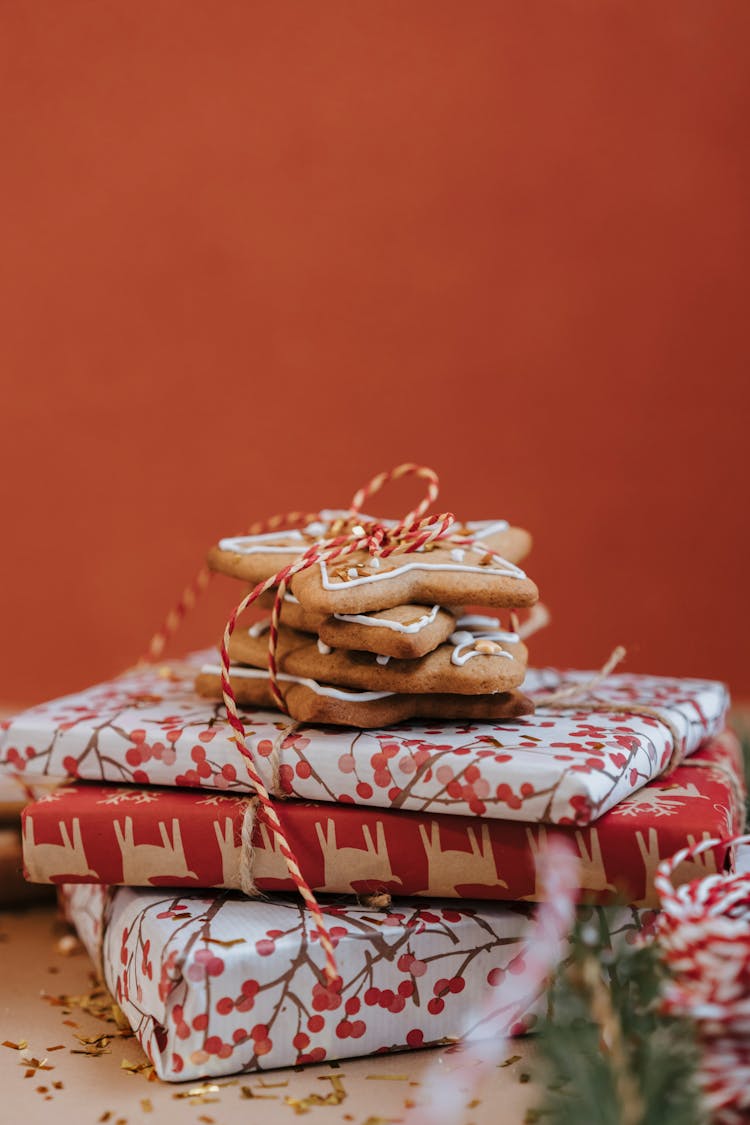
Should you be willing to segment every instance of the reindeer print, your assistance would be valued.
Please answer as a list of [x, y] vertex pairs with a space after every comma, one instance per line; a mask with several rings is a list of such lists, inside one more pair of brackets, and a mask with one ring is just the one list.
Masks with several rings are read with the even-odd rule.
[[507, 883], [498, 876], [487, 824], [482, 826], [480, 844], [473, 826], [466, 829], [471, 851], [441, 848], [439, 825], [432, 823], [429, 834], [424, 825], [420, 824], [419, 829], [428, 865], [428, 887], [418, 893], [434, 897], [458, 894], [458, 886], [463, 885], [497, 886], [507, 888]]
[[27, 814], [24, 819], [23, 832], [24, 862], [31, 881], [50, 882], [61, 882], [77, 878], [98, 880], [98, 873], [90, 867], [83, 842], [79, 817], [72, 820], [72, 839], [65, 821], [58, 821], [62, 844], [36, 844], [33, 817]]
[[280, 838], [270, 829], [266, 823], [261, 822], [259, 830], [260, 844], [256, 844], [254, 852], [253, 874], [255, 878], [282, 880], [287, 883], [291, 882], [286, 861], [279, 848]]
[[[574, 835], [580, 863], [579, 876], [579, 887], [582, 892], [616, 892], [617, 888], [607, 880], [598, 829], [591, 829], [584, 833], [578, 829]], [[540, 857], [547, 845], [547, 831], [544, 825], [538, 825], [536, 831], [530, 827], [526, 827], [526, 835], [529, 847], [535, 866], [535, 888], [533, 894], [522, 896], [529, 901], [544, 901], [545, 891], [539, 879]], [[588, 835], [589, 845], [586, 839]]]
[[[641, 831], [636, 832], [636, 838], [643, 862], [645, 878], [645, 890], [646, 896], [653, 884], [653, 879], [659, 864], [666, 856], [661, 856], [657, 830], [653, 827], [648, 830], [648, 842]], [[708, 851], [684, 861], [676, 868], [673, 877], [675, 884], [686, 882], [717, 873], [716, 857], [710, 848]], [[687, 835], [687, 845], [692, 847], [696, 842], [696, 837]], [[708, 834], [704, 832], [701, 839], [708, 839]], [[648, 899], [644, 898], [635, 905], [639, 905]]]
[[176, 818], [172, 820], [172, 839], [170, 840], [165, 822], [159, 821], [158, 828], [162, 841], [162, 845], [142, 844], [135, 844], [132, 817], [126, 816], [123, 828], [119, 821], [114, 821], [115, 834], [122, 857], [123, 873], [122, 882], [127, 885], [147, 885], [157, 878], [162, 879], [170, 878], [176, 881], [199, 878], [194, 872], [188, 869], [183, 847], [179, 822]]
[[[576, 843], [581, 864], [579, 888], [583, 892], [602, 892], [606, 891], [615, 892], [617, 888], [607, 880], [606, 871], [603, 858], [598, 830], [593, 828], [586, 833], [579, 831], [575, 833]], [[590, 847], [586, 843], [586, 835], [588, 835]]]
[[231, 818], [225, 817], [222, 825], [219, 821], [215, 821], [213, 825], [222, 861], [222, 878], [221, 887], [235, 888], [240, 885], [240, 873], [242, 854], [242, 845], [236, 845], [234, 841], [234, 823]]
[[324, 885], [316, 889], [326, 892], [342, 893], [349, 892], [358, 893], [354, 884], [365, 882], [372, 884], [402, 883], [401, 879], [395, 876], [392, 870], [382, 821], [376, 821], [376, 838], [374, 842], [369, 826], [364, 825], [362, 830], [366, 845], [364, 849], [353, 847], [338, 847], [336, 837], [336, 826], [333, 820], [327, 819], [325, 833], [319, 821], [315, 826], [324, 861]]

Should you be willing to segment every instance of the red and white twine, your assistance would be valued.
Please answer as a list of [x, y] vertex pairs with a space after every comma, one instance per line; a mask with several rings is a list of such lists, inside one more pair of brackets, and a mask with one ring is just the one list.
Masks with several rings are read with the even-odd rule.
[[[469, 536], [454, 537], [449, 533], [456, 520], [451, 512], [428, 516], [426, 512], [437, 498], [439, 489], [438, 475], [432, 469], [412, 463], [405, 463], [387, 472], [381, 472], [356, 492], [346, 516], [327, 523], [324, 532], [299, 557], [253, 588], [233, 610], [226, 624], [220, 645], [222, 694], [236, 745], [245, 762], [248, 775], [264, 811], [266, 823], [275, 836], [291, 877], [312, 915], [326, 960], [325, 973], [330, 984], [338, 979], [333, 945], [316, 898], [301, 870], [276, 811], [273, 800], [256, 767], [253, 754], [248, 744], [230, 678], [229, 644], [240, 615], [268, 590], [276, 590], [269, 630], [268, 667], [271, 693], [280, 710], [286, 711], [284, 699], [279, 687], [276, 655], [280, 614], [285, 591], [293, 576], [320, 562], [328, 563], [361, 551], [383, 558], [399, 553], [415, 551], [434, 541], [468, 547], [480, 545]], [[361, 517], [362, 505], [387, 484], [411, 475], [426, 482], [426, 496], [401, 520], [393, 525]], [[212, 572], [203, 566], [152, 640], [145, 660], [151, 662], [159, 658], [167, 641], [176, 631], [209, 581]], [[275, 530], [289, 530], [325, 520], [322, 513], [290, 512], [253, 525], [246, 534], [252, 535]]]
[[746, 1119], [750, 1108], [750, 998], [750, 871], [732, 875], [716, 874], [674, 888], [671, 877], [680, 864], [722, 843], [734, 846], [750, 843], [750, 834], [723, 841], [708, 839], [683, 849], [659, 865], [654, 881], [662, 904], [654, 931], [672, 975], [664, 990], [663, 1005], [665, 1012], [694, 1020], [703, 1054], [699, 1077], [706, 1106], [723, 1125]]

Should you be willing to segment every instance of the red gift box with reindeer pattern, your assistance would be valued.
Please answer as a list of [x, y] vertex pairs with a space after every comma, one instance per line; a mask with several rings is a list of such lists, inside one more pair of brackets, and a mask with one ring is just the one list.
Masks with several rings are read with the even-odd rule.
[[[618, 900], [646, 907], [657, 903], [652, 880], [658, 862], [701, 836], [728, 837], [741, 830], [744, 798], [740, 746], [728, 730], [709, 742], [668, 776], [650, 783], [589, 826], [556, 827], [477, 818], [296, 801], [280, 802], [277, 807], [286, 834], [312, 888], [320, 893], [371, 895], [381, 893], [438, 898], [537, 900], [541, 894], [536, 882], [537, 855], [545, 840], [556, 834], [569, 838], [579, 856], [582, 898], [598, 904]], [[27, 876], [37, 882], [88, 882], [137, 886], [224, 887], [255, 893], [294, 890], [284, 861], [257, 800], [215, 793], [163, 788], [115, 787], [80, 783], [60, 789], [28, 806], [24, 814], [24, 853]], [[677, 882], [725, 868], [730, 859], [722, 844], [677, 870]]]

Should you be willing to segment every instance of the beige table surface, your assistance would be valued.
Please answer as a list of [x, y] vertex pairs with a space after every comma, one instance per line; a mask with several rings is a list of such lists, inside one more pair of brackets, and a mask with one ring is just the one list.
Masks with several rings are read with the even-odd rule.
[[[506, 1055], [517, 1060], [495, 1069], [480, 1090], [472, 1092], [459, 1055], [443, 1049], [413, 1052], [282, 1071], [218, 1080], [218, 1090], [193, 1098], [176, 1096], [201, 1086], [197, 1083], [174, 1084], [148, 1080], [146, 1073], [129, 1073], [121, 1068], [122, 1060], [145, 1063], [145, 1056], [132, 1037], [113, 1039], [108, 1053], [93, 1057], [70, 1053], [82, 1047], [75, 1035], [96, 1036], [115, 1028], [80, 1009], [51, 1004], [44, 996], [77, 996], [90, 992], [92, 965], [83, 950], [65, 956], [59, 947], [61, 936], [70, 932], [57, 921], [53, 906], [0, 913], [0, 1042], [28, 1040], [28, 1049], [0, 1046], [0, 1125], [55, 1125], [60, 1122], [154, 1125], [167, 1122], [180, 1125], [291, 1124], [301, 1116], [285, 1099], [329, 1094], [334, 1087], [326, 1075], [338, 1075], [344, 1096], [339, 1105], [314, 1106], [301, 1115], [312, 1125], [375, 1125], [423, 1123], [432, 1119], [425, 1079], [435, 1065], [455, 1074], [457, 1083], [466, 1090], [465, 1107], [455, 1125], [521, 1125], [534, 1101], [534, 1092], [527, 1078], [531, 1041], [513, 1041]], [[46, 1060], [49, 1071], [24, 1066], [23, 1059]]]

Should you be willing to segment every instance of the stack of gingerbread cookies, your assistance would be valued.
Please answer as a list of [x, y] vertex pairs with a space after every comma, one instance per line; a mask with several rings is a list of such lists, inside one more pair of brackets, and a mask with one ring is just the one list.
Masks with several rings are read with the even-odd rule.
[[[518, 565], [531, 550], [530, 534], [499, 520], [453, 524], [445, 536], [414, 549], [385, 555], [363, 549], [333, 561], [321, 560], [293, 575], [283, 597], [276, 655], [277, 682], [290, 716], [299, 721], [373, 728], [415, 717], [474, 721], [516, 717], [533, 711], [533, 704], [519, 689], [526, 674], [527, 652], [519, 634], [515, 611], [535, 605], [539, 591]], [[272, 577], [332, 533], [357, 533], [357, 523], [368, 518], [344, 512], [326, 512], [302, 529], [224, 539], [208, 555], [211, 568], [254, 586]], [[238, 704], [273, 707], [268, 668], [269, 615], [250, 624], [240, 621], [230, 641], [231, 683]], [[197, 678], [197, 690], [206, 697], [222, 699], [219, 665], [206, 665]], [[276, 593], [270, 589], [258, 602], [269, 610]], [[484, 610], [503, 610], [504, 619]]]

